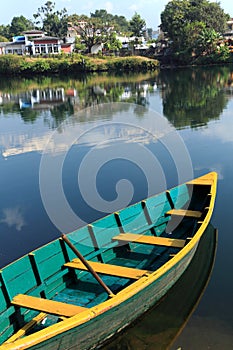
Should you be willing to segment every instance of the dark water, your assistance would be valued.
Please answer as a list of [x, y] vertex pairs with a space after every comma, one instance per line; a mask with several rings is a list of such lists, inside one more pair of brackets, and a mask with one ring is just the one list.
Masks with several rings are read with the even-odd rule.
[[[218, 230], [218, 247], [213, 272], [207, 288], [198, 306], [171, 349], [232, 349], [233, 339], [233, 281], [232, 274], [233, 258], [232, 249], [233, 203], [233, 66], [211, 68], [164, 71], [151, 74], [112, 76], [106, 75], [93, 75], [78, 77], [27, 79], [0, 79], [0, 243], [0, 267], [37, 247], [57, 237], [63, 232], [68, 232], [113, 211], [177, 184], [210, 171], [217, 171], [219, 175], [218, 192], [212, 223]], [[146, 331], [148, 325], [142, 326], [141, 331], [145, 335], [139, 349], [152, 349], [158, 340]], [[111, 349], [130, 349], [126, 334], [125, 342], [114, 343]], [[161, 328], [161, 339], [166, 339], [166, 331]], [[147, 322], [153, 323], [151, 316]], [[161, 349], [166, 347], [163, 342]]]

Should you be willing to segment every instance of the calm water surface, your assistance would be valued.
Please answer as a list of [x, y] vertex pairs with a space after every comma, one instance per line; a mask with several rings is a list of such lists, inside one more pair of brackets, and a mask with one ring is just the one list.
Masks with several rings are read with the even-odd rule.
[[[218, 192], [212, 225], [218, 229], [218, 244], [215, 264], [208, 286], [197, 307], [183, 330], [170, 348], [175, 349], [232, 349], [233, 339], [233, 280], [232, 276], [233, 256], [233, 237], [232, 232], [233, 219], [233, 66], [212, 68], [165, 71], [149, 74], [113, 76], [103, 75], [94, 75], [78, 77], [29, 79], [0, 79], [0, 239], [0, 267], [41, 245], [60, 236], [61, 232], [68, 232], [106, 214], [184, 181], [211, 171], [217, 171], [219, 175]], [[149, 315], [147, 322], [136, 325], [145, 336], [131, 346], [129, 340], [130, 334], [126, 332], [125, 338], [112, 343], [108, 349], [165, 349], [169, 344], [156, 345], [155, 328], [148, 332], [148, 322], [152, 325], [154, 316]], [[166, 339], [166, 330], [161, 328], [158, 332], [162, 338]], [[191, 287], [186, 282], [187, 295]]]

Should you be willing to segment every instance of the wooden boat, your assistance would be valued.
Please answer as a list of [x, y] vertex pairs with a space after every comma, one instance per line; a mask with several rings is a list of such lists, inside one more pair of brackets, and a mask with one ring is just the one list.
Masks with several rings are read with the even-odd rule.
[[193, 257], [203, 234], [211, 218], [215, 202], [217, 182], [217, 174], [212, 172], [116, 212], [50, 243], [30, 253], [2, 269], [0, 275], [0, 349], [86, 349], [98, 348], [105, 341], [128, 325], [161, 299], [183, 274]]
[[[155, 350], [168, 349], [179, 349], [182, 342], [182, 333], [193, 313], [196, 309], [208, 285], [211, 276], [215, 261], [217, 246], [218, 231], [210, 223], [200, 240], [198, 247], [193, 258], [188, 267], [176, 283], [166, 294], [159, 303], [154, 306], [133, 323], [132, 327], [129, 327], [118, 335], [111, 339], [106, 344], [101, 347], [101, 350], [123, 349], [132, 350], [151, 349]], [[181, 335], [181, 342], [179, 340]]]

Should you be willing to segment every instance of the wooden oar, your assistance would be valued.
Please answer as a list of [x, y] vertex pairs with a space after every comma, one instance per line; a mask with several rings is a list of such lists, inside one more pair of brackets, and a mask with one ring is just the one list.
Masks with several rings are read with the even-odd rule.
[[77, 249], [70, 241], [64, 233], [61, 237], [63, 237], [62, 238], [72, 250], [82, 262], [86, 267], [88, 270], [98, 282], [104, 289], [108, 294], [111, 298], [112, 296], [113, 298], [114, 294], [103, 281], [95, 271], [86, 260], [83, 256]]

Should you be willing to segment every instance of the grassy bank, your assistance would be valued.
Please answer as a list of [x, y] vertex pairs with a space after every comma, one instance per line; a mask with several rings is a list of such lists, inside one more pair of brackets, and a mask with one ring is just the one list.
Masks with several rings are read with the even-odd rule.
[[12, 55], [4, 55], [0, 56], [0, 75], [24, 75], [47, 74], [58, 74], [71, 73], [113, 71], [140, 71], [155, 70], [159, 65], [158, 61], [138, 56], [124, 57], [91, 57], [74, 54], [76, 55], [66, 56], [61, 55], [52, 57], [42, 58], [35, 58]]

